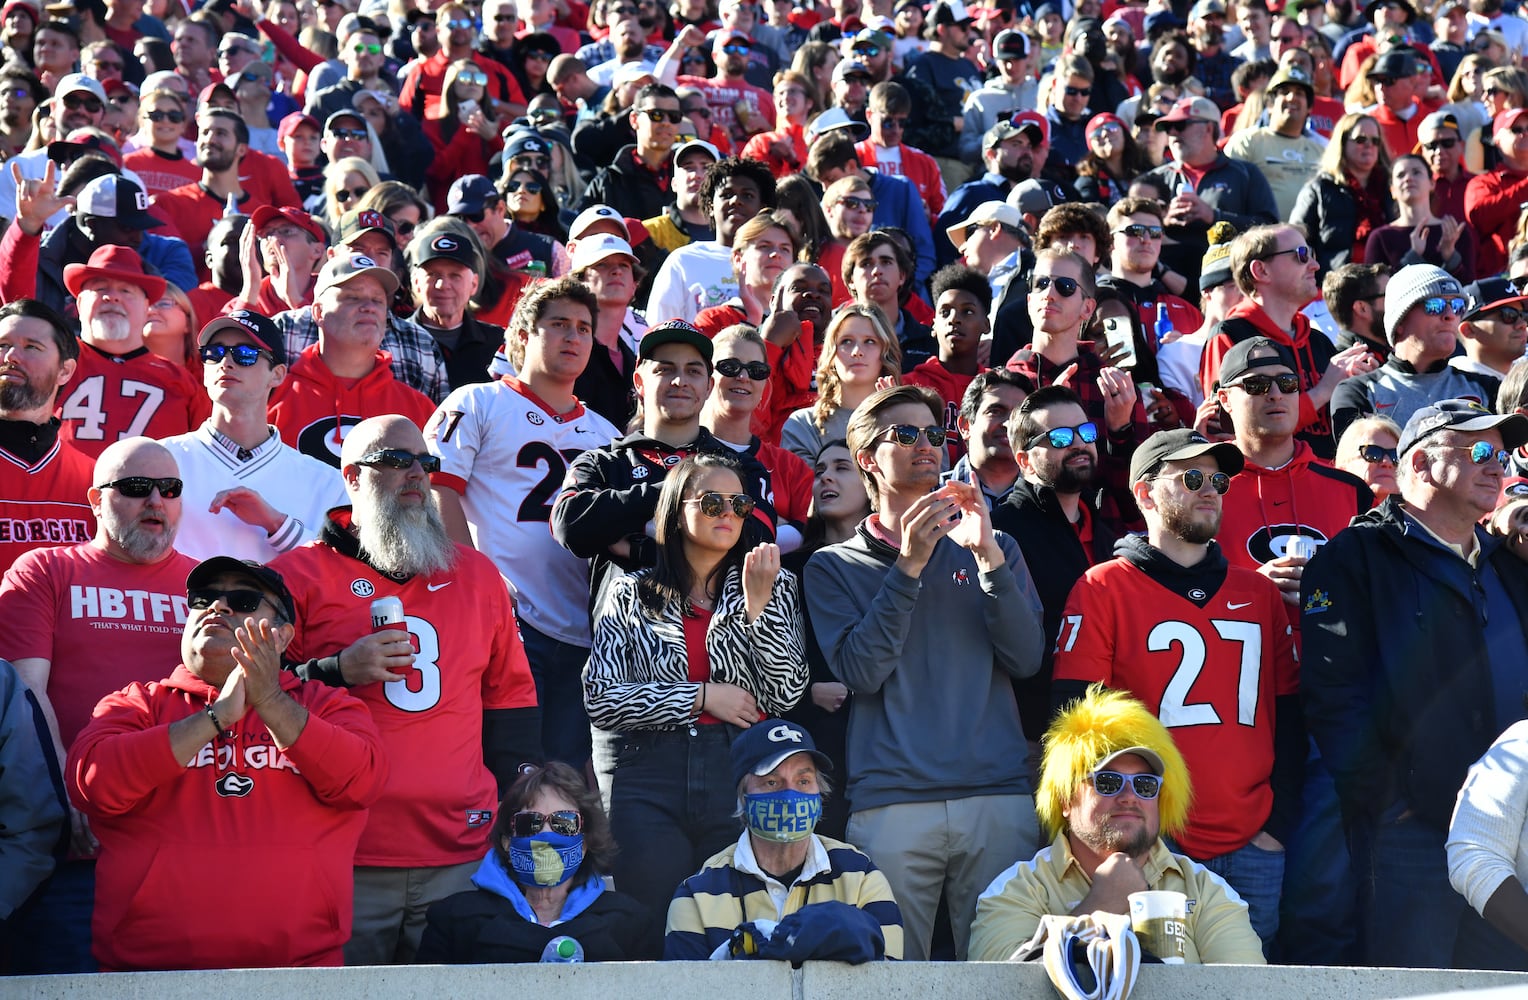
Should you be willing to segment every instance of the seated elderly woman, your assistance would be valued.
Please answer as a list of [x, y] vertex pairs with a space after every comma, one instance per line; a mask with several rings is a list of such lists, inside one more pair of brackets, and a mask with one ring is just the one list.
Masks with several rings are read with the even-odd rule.
[[566, 935], [581, 944], [586, 962], [656, 959], [661, 946], [646, 909], [627, 895], [608, 888], [602, 876], [609, 872], [616, 847], [598, 795], [588, 790], [581, 775], [566, 764], [555, 762], [541, 768], [528, 768], [507, 792], [489, 837], [490, 847], [472, 881], [477, 888], [448, 897], [430, 907], [416, 962], [423, 964], [533, 963], [540, 961], [545, 947], [554, 939]]

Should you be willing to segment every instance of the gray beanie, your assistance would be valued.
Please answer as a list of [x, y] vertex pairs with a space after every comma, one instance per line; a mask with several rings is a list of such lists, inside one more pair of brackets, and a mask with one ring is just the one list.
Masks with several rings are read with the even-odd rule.
[[1427, 298], [1442, 296], [1463, 298], [1463, 288], [1458, 280], [1440, 267], [1424, 264], [1414, 264], [1400, 268], [1391, 278], [1387, 286], [1384, 316], [1384, 327], [1387, 341], [1393, 345], [1395, 341], [1395, 331], [1408, 312]]

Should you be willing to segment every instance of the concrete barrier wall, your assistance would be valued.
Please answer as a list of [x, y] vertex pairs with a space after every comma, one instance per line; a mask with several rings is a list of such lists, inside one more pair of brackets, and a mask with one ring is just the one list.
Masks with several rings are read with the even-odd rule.
[[[527, 996], [572, 1000], [913, 1000], [975, 1000], [979, 998], [1049, 998], [1057, 996], [1040, 966], [993, 963], [898, 963], [851, 967], [834, 963], [810, 963], [799, 971], [777, 962], [732, 962], [724, 963], [638, 963], [614, 965], [542, 965], [179, 972], [0, 979], [0, 998], [34, 1000], [202, 1000], [212, 996], [249, 1000], [446, 1000]], [[1497, 988], [1528, 998], [1528, 974], [1385, 969], [1223, 966], [1164, 967], [1144, 966], [1133, 994], [1134, 1000], [1222, 1000], [1255, 996], [1259, 1000], [1378, 1000]]]

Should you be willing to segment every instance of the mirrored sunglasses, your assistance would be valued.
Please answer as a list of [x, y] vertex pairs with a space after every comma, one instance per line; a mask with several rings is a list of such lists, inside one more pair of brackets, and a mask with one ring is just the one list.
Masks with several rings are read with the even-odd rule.
[[1228, 383], [1226, 387], [1236, 387], [1253, 396], [1267, 395], [1275, 384], [1281, 393], [1287, 395], [1298, 393], [1300, 389], [1300, 379], [1298, 374], [1286, 373], [1277, 375], [1248, 375], [1237, 381]]
[[1223, 495], [1229, 491], [1231, 477], [1223, 472], [1216, 472], [1207, 476], [1201, 469], [1190, 469], [1178, 474], [1152, 477], [1156, 479], [1178, 479], [1189, 492], [1198, 493], [1203, 489], [1207, 481], [1217, 494]]
[[946, 440], [947, 432], [943, 427], [937, 426], [920, 427], [908, 424], [900, 424], [889, 427], [880, 437], [887, 437], [901, 447], [912, 447], [916, 445], [919, 435], [925, 436], [931, 446], [937, 448], [943, 446]]
[[1066, 448], [1072, 446], [1074, 442], [1080, 439], [1082, 443], [1089, 444], [1095, 443], [1097, 439], [1097, 425], [1090, 421], [1074, 427], [1059, 427], [1040, 432], [1031, 437], [1026, 444], [1026, 449], [1034, 448], [1043, 441], [1048, 443], [1052, 448]]
[[440, 457], [427, 453], [415, 453], [402, 449], [380, 449], [366, 454], [356, 461], [358, 465], [404, 471], [411, 469], [414, 463], [418, 462], [425, 474], [432, 474], [440, 470]]
[[1155, 799], [1160, 792], [1162, 781], [1160, 777], [1150, 774], [1140, 774], [1126, 775], [1116, 771], [1100, 770], [1093, 773], [1088, 777], [1098, 795], [1105, 797], [1115, 797], [1122, 792], [1128, 780], [1136, 797], [1146, 800]]
[[713, 518], [720, 518], [726, 513], [730, 505], [730, 511], [740, 518], [747, 518], [755, 508], [755, 500], [746, 494], [728, 494], [712, 491], [703, 494], [697, 498], [686, 499], [683, 503], [697, 505], [702, 515]]
[[236, 365], [242, 367], [251, 367], [263, 356], [274, 362], [274, 356], [270, 351], [247, 344], [230, 345], [216, 344], [208, 344], [199, 348], [199, 356], [204, 364], [221, 364], [227, 356], [231, 355]]
[[511, 819], [511, 835], [518, 838], [529, 838], [541, 832], [544, 827], [559, 835], [572, 836], [580, 834], [582, 830], [582, 817], [576, 810], [559, 810], [546, 814], [529, 810], [515, 812]]

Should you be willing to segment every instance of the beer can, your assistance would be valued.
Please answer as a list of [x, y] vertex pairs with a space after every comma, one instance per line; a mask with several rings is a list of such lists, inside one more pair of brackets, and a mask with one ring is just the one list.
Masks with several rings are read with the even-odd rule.
[[376, 599], [371, 604], [370, 609], [373, 631], [388, 629], [407, 631], [404, 607], [401, 599], [395, 596], [389, 596]]

